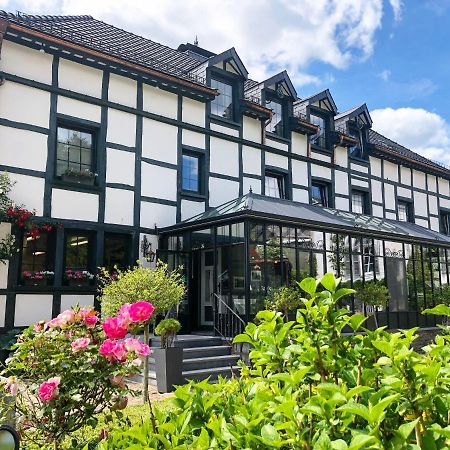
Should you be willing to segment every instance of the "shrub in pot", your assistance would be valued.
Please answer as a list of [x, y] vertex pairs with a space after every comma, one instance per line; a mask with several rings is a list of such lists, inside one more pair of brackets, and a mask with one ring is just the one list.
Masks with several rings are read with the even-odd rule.
[[171, 392], [176, 385], [182, 384], [182, 375], [183, 349], [178, 347], [173, 346], [175, 337], [181, 327], [179, 320], [168, 318], [170, 319], [164, 319], [155, 327], [155, 334], [160, 336], [161, 340], [161, 348], [154, 349], [155, 367], [157, 383], [158, 392]]

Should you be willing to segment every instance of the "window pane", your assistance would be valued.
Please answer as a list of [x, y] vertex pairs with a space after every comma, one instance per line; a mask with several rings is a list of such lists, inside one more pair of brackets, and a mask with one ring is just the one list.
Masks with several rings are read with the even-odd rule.
[[128, 250], [130, 243], [129, 236], [126, 236], [118, 234], [105, 234], [104, 249], [104, 265], [109, 271], [114, 270], [115, 267], [122, 269], [129, 265]]
[[313, 183], [311, 187], [312, 203], [314, 205], [328, 206], [328, 188], [325, 184], [321, 184]]
[[364, 209], [364, 193], [355, 192], [353, 193], [352, 194], [352, 212], [362, 214], [365, 212]]
[[65, 264], [66, 272], [68, 269], [75, 270], [88, 270], [89, 266], [89, 236], [85, 234], [77, 234], [73, 235], [68, 235], [66, 239], [66, 251]]
[[218, 90], [219, 95], [214, 98], [211, 103], [211, 113], [215, 115], [223, 117], [229, 119], [233, 118], [232, 112], [233, 90], [231, 85], [211, 78], [211, 87]]
[[265, 176], [265, 195], [270, 197], [279, 198], [285, 198], [284, 179], [283, 175], [277, 175], [269, 174]]
[[23, 240], [21, 260], [21, 271], [22, 277], [28, 277], [27, 272], [34, 274], [52, 269], [49, 265], [49, 253], [48, 237], [47, 233], [42, 233], [37, 237], [25, 236]]
[[321, 147], [326, 147], [325, 121], [323, 117], [312, 114], [310, 114], [310, 123], [317, 126], [319, 128], [318, 129], [317, 133], [309, 137], [311, 143], [317, 145]]
[[282, 104], [274, 100], [270, 100], [266, 102], [266, 107], [272, 110], [272, 116], [270, 122], [267, 124], [266, 129], [267, 131], [275, 133], [279, 135], [283, 135], [283, 111]]
[[199, 158], [195, 156], [185, 154], [182, 157], [182, 189], [191, 191], [195, 192], [199, 192]]

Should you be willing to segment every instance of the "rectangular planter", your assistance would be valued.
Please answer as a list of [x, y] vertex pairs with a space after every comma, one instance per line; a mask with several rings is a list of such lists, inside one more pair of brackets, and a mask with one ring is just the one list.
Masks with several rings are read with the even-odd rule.
[[183, 355], [183, 348], [171, 347], [166, 349], [158, 348], [153, 350], [153, 354], [155, 359], [155, 368], [158, 392], [163, 393], [172, 392], [174, 387], [183, 383], [182, 375]]
[[79, 177], [68, 175], [62, 175], [62, 180], [66, 182], [81, 184], [90, 186], [94, 185], [95, 179], [95, 177]]

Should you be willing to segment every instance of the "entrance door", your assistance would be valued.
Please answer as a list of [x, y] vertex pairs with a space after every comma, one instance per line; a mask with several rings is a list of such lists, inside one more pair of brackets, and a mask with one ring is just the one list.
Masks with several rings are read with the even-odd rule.
[[200, 277], [201, 281], [200, 298], [200, 326], [212, 326], [214, 318], [213, 307], [214, 277], [214, 250], [203, 250], [201, 256], [201, 266]]

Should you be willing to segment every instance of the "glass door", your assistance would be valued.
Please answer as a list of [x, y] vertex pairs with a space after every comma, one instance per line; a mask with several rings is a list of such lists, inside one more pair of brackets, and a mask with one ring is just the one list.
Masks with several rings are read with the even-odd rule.
[[203, 250], [201, 257], [201, 278], [200, 301], [200, 326], [212, 326], [214, 317], [213, 312], [214, 273], [214, 250]]

